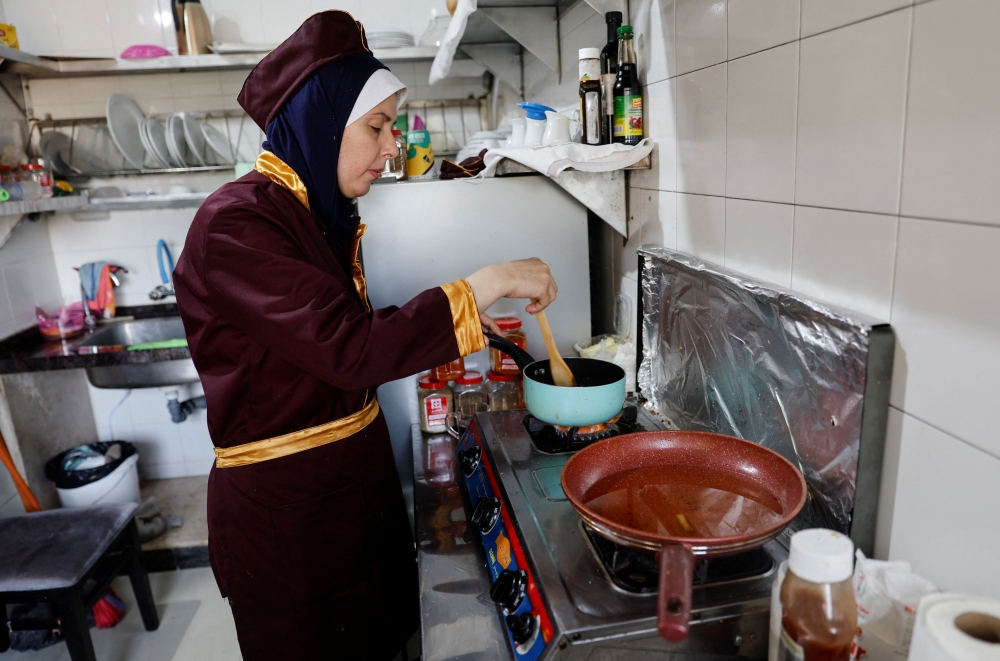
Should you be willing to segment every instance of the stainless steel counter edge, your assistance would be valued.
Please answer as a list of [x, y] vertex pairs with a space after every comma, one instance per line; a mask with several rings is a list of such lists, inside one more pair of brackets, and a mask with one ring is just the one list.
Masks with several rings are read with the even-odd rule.
[[459, 658], [463, 661], [494, 661], [513, 658], [497, 607], [489, 596], [489, 572], [478, 534], [467, 530], [463, 497], [454, 459], [457, 442], [448, 435], [424, 435], [417, 424], [412, 426], [412, 442], [414, 469], [414, 502], [421, 616], [422, 661], [442, 661]]

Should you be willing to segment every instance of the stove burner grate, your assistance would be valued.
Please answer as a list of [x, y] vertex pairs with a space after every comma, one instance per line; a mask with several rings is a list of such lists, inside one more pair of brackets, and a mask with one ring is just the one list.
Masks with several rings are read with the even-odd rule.
[[569, 427], [549, 424], [541, 421], [529, 414], [524, 418], [523, 423], [536, 448], [543, 453], [554, 454], [577, 451], [597, 441], [622, 434], [646, 430], [637, 420], [637, 410], [635, 406], [626, 405], [618, 417], [609, 422], [587, 427]]
[[[616, 585], [625, 591], [642, 594], [652, 594], [657, 592], [659, 575], [655, 554], [635, 551], [619, 545], [599, 535], [588, 527], [583, 527], [597, 556]], [[694, 574], [694, 586], [741, 579], [765, 574], [773, 568], [773, 560], [765, 550], [759, 548], [738, 555], [712, 559], [702, 558], [696, 562]]]

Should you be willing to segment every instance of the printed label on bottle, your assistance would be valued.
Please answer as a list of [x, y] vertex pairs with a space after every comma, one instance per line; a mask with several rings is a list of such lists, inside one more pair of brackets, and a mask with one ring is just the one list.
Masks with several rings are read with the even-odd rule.
[[[519, 371], [519, 368], [515, 360], [505, 353], [500, 352], [500, 371], [506, 373], [514, 373]], [[515, 345], [523, 349], [524, 347], [524, 342], [517, 340], [511, 340]]]
[[446, 419], [448, 412], [447, 399], [443, 396], [427, 396], [424, 403], [428, 428], [444, 428]]
[[615, 110], [614, 117], [614, 136], [627, 138], [634, 137], [642, 137], [643, 133], [642, 108], [642, 95], [615, 96], [614, 103]]
[[804, 652], [803, 647], [793, 640], [784, 626], [782, 626], [781, 633], [778, 645], [778, 650], [777, 661], [804, 661]]
[[584, 130], [585, 140], [588, 144], [600, 144], [600, 106], [598, 92], [587, 92], [585, 98], [581, 100], [582, 108], [581, 116], [585, 118], [585, 126]]

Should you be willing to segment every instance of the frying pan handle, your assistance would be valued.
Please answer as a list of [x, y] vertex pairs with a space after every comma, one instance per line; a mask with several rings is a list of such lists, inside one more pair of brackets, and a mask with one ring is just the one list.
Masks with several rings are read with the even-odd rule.
[[683, 545], [671, 544], [661, 548], [658, 555], [659, 573], [658, 612], [658, 632], [666, 641], [675, 643], [683, 640], [688, 636], [695, 560], [690, 550]]
[[497, 348], [511, 357], [522, 371], [530, 364], [536, 362], [532, 356], [509, 340], [491, 333], [484, 333], [489, 340], [491, 347]]

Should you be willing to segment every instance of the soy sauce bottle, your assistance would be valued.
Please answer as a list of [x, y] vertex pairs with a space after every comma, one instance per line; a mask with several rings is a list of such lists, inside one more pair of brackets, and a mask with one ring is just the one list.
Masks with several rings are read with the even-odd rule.
[[611, 144], [613, 132], [614, 110], [613, 88], [616, 80], [619, 44], [616, 30], [622, 25], [623, 19], [622, 12], [613, 11], [606, 13], [606, 17], [608, 40], [600, 55], [602, 95], [602, 111], [601, 144]]
[[633, 31], [631, 26], [623, 25], [617, 29], [619, 44], [617, 78], [613, 89], [614, 111], [613, 142], [634, 145], [638, 144], [643, 138], [643, 111], [642, 86], [639, 80], [632, 39]]

